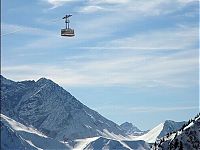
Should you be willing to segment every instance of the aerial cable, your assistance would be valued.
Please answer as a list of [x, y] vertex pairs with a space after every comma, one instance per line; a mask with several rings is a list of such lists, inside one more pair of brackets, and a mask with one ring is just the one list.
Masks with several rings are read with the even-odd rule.
[[[63, 31], [62, 32], [62, 36], [74, 36], [74, 30], [69, 28], [69, 20], [67, 19], [73, 15], [68, 15], [64, 16], [66, 17], [66, 23], [65, 21], [66, 25], [68, 25], [66, 28], [67, 29], [62, 29]], [[10, 35], [21, 31], [25, 29], [21, 28], [19, 29], [11, 32], [5, 33], [0, 35], [1, 37], [4, 36]], [[48, 21], [51, 22], [56, 22], [60, 21], [60, 18], [55, 18], [55, 19]], [[63, 19], [65, 19], [64, 17]]]

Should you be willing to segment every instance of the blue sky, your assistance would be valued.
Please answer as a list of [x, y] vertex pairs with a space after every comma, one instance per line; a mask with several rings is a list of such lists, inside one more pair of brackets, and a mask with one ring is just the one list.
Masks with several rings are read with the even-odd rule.
[[[191, 0], [112, 0], [34, 0], [30, 1], [24, 0], [17, 1], [13, 0], [2, 0], [1, 27], [2, 31], [1, 36], [1, 50], [2, 74], [6, 77], [15, 80], [25, 80], [32, 79], [37, 80], [42, 77], [49, 78], [58, 83], [83, 103], [110, 119], [119, 124], [128, 121], [136, 125], [142, 129], [148, 129], [153, 127], [159, 123], [169, 119], [178, 121], [187, 120], [195, 115], [199, 110], [199, 18], [199, 1]], [[72, 38], [60, 37], [60, 29], [65, 27], [62, 17], [67, 13], [74, 15], [71, 19], [71, 27], [75, 29], [76, 36]]]

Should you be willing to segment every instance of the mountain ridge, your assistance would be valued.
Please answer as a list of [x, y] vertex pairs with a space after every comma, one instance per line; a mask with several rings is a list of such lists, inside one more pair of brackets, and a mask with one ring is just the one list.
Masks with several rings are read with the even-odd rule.
[[135, 140], [143, 140], [149, 143], [153, 143], [158, 139], [162, 137], [171, 132], [173, 132], [180, 129], [185, 122], [184, 121], [182, 122], [178, 122], [166, 120], [164, 123], [161, 123], [152, 129], [148, 132], [142, 135], [138, 136], [133, 136], [132, 139]]
[[200, 114], [196, 114], [198, 115], [193, 119], [190, 120], [184, 124], [183, 125], [180, 129], [173, 132], [169, 133], [161, 138], [158, 139], [152, 146], [152, 150], [161, 150], [165, 149], [178, 150], [176, 149], [185, 150], [191, 149], [195, 150], [199, 150], [200, 146]]
[[102, 116], [97, 112], [89, 108], [80, 102], [73, 96], [68, 92], [57, 84], [50, 80], [45, 78], [41, 78], [35, 82], [30, 80], [26, 81], [14, 82], [14, 80], [11, 84], [7, 84], [7, 80], [2, 79], [3, 76], [1, 76], [1, 80], [2, 96], [1, 104], [3, 105], [2, 113], [24, 124], [32, 125], [46, 134], [51, 137], [62, 139], [64, 135], [73, 139], [76, 138], [83, 138], [101, 135], [111, 137], [119, 136], [123, 138], [126, 136], [118, 125]]
[[[97, 112], [91, 109], [79, 101], [72, 95], [67, 91], [51, 80], [46, 78], [41, 78], [36, 81], [32, 80], [28, 80], [17, 82], [7, 79], [1, 75], [1, 99], [2, 113], [7, 116], [23, 124], [28, 126], [32, 126], [41, 132], [49, 137], [60, 141], [64, 139], [64, 137], [70, 140], [90, 138], [97, 137], [102, 137], [101, 140], [95, 140], [89, 147], [96, 145], [96, 142], [100, 142], [100, 145], [104, 147], [102, 144], [106, 141], [108, 142], [115, 143], [123, 147], [124, 145], [117, 141], [129, 140], [136, 141], [140, 140], [145, 141], [149, 143], [154, 143], [156, 139], [176, 130], [181, 127], [184, 122], [176, 122], [171, 120], [167, 120], [163, 123], [160, 124], [148, 132], [144, 134], [140, 134], [136, 136], [129, 133], [134, 132], [142, 132], [137, 127], [130, 123], [126, 122], [125, 125], [129, 131], [125, 132], [126, 129], [123, 129], [122, 125], [120, 126], [110, 120], [105, 118]], [[112, 145], [106, 145], [109, 146], [114, 146]]]

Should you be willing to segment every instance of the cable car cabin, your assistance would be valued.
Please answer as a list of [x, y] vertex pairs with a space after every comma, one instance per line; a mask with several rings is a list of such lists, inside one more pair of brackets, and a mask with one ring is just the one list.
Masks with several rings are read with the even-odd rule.
[[71, 37], [75, 36], [74, 31], [74, 30], [69, 27], [70, 22], [69, 17], [73, 16], [71, 15], [67, 15], [64, 17], [62, 18], [65, 19], [66, 27], [65, 29], [61, 29], [61, 36], [66, 36]]
[[70, 37], [75, 36], [74, 31], [73, 29], [69, 28], [65, 29], [61, 29], [61, 36], [66, 36]]

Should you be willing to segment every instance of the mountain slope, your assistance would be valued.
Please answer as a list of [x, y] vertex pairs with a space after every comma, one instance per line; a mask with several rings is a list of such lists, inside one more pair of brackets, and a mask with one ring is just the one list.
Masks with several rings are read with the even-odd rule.
[[34, 150], [38, 148], [35, 148], [35, 147], [31, 145], [17, 134], [11, 129], [7, 126], [1, 121], [1, 149], [5, 149], [3, 150], [10, 149], [17, 149], [15, 148], [22, 149], [28, 149], [32, 150], [32, 149]]
[[150, 149], [150, 145], [146, 142], [141, 140], [137, 141], [122, 140], [118, 139], [111, 139], [104, 137], [91, 137], [93, 138], [78, 139], [66, 142], [66, 145], [68, 145], [72, 148], [76, 150], [97, 150], [106, 149], [115, 150], [113, 149], [120, 150], [148, 150]]
[[28, 127], [6, 116], [1, 114], [1, 148], [4, 149], [70, 149], [70, 146], [64, 144], [54, 139], [48, 137], [38, 131], [32, 127]]
[[146, 150], [150, 149], [150, 148], [149, 144], [144, 141], [129, 141], [117, 139], [110, 139], [103, 137], [95, 137], [83, 139], [70, 140], [64, 141], [66, 142], [56, 140], [45, 135], [32, 127], [28, 127], [6, 116], [1, 114], [1, 148], [4, 149], [19, 149], [23, 150], [28, 149], [32, 150], [51, 149], [57, 149], [61, 150], [74, 149], [81, 150], [86, 149], [84, 150], [91, 149], [97, 150], [100, 149], [110, 149], [131, 150]]
[[139, 136], [133, 137], [134, 140], [143, 140], [149, 143], [154, 143], [161, 132], [162, 132], [164, 125], [162, 122], [161, 124], [160, 124], [154, 128], [152, 129], [147, 133], [143, 135]]
[[[133, 141], [119, 140], [109, 139], [104, 137], [100, 137], [96, 139], [87, 144], [88, 145], [84, 147], [84, 150], [89, 150], [87, 149], [94, 150], [107, 149], [114, 150], [112, 149], [121, 150], [149, 150], [150, 148], [149, 144], [144, 141]], [[75, 148], [76, 150], [76, 147]]]
[[26, 125], [31, 125], [44, 133], [49, 136], [57, 139], [62, 140], [64, 136], [71, 139], [83, 138], [99, 136], [105, 136], [110, 138], [114, 138], [119, 137], [124, 138], [125, 135], [119, 126], [113, 122], [105, 118], [96, 112], [84, 105], [80, 102], [68, 92], [52, 81], [44, 78], [39, 79], [37, 82], [33, 81], [28, 81], [16, 82], [8, 80], [1, 75], [1, 93], [2, 97], [1, 99], [2, 113], [16, 120], [17, 121]]
[[167, 135], [158, 140], [153, 146], [152, 149], [161, 150], [169, 150], [167, 149], [175, 150], [179, 150], [177, 149], [184, 150], [199, 150], [200, 146], [200, 116], [198, 115], [197, 115], [194, 120], [190, 121], [186, 124], [184, 124], [180, 130], [178, 130], [175, 132]]

